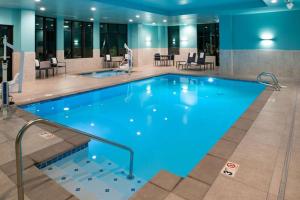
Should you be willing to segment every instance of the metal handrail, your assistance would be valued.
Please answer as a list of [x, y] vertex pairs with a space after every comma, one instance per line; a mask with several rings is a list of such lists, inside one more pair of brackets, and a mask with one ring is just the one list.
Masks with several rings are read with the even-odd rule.
[[[275, 90], [280, 91], [281, 87], [281, 85], [280, 85], [278, 80], [274, 74], [269, 72], [264, 72], [260, 73], [257, 77], [257, 81], [260, 83], [274, 88]], [[268, 81], [264, 81], [260, 78], [262, 78], [262, 76], [268, 76], [272, 78], [273, 83], [267, 82]]]
[[[24, 200], [23, 175], [23, 169], [22, 148], [22, 139], [24, 134], [32, 125], [40, 123], [43, 124], [52, 126], [53, 125], [50, 121], [42, 119], [37, 119], [29, 122], [25, 124], [19, 132], [16, 138], [15, 144], [16, 158], [17, 183], [18, 196], [18, 200]], [[101, 142], [120, 148], [129, 152], [130, 154], [130, 159], [129, 174], [127, 177], [128, 179], [132, 179], [134, 178], [133, 173], [133, 169], [134, 153], [132, 149], [126, 146], [106, 139], [84, 132], [60, 125], [55, 125], [57, 126], [77, 133], [86, 136], [99, 142]]]

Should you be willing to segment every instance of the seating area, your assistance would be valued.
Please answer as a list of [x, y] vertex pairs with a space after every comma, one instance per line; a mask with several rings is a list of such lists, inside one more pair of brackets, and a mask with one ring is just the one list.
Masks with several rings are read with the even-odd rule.
[[188, 53], [187, 60], [185, 61], [175, 61], [176, 65], [175, 65], [177, 69], [184, 70], [215, 70], [215, 61], [211, 60], [208, 60], [205, 52], [201, 52], [197, 54], [195, 53]]
[[66, 62], [59, 62], [57, 58], [53, 57], [55, 58], [51, 58], [49, 61], [45, 61], [41, 62], [37, 59], [35, 59], [35, 64], [36, 78], [48, 78], [50, 74], [51, 75], [54, 76], [59, 74], [59, 69], [63, 68], [64, 70], [64, 74], [68, 73], [67, 72], [67, 67]]
[[154, 66], [174, 66], [175, 64], [175, 55], [173, 54], [168, 55], [164, 55], [159, 53], [155, 53], [154, 56]]

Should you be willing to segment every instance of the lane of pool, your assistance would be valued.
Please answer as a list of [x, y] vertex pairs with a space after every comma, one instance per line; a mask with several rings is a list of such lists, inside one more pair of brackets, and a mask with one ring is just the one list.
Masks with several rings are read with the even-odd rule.
[[[135, 150], [135, 174], [143, 179], [148, 180], [162, 169], [169, 171], [179, 176], [186, 176], [252, 103], [265, 87], [254, 82], [230, 80], [216, 78], [176, 75], [164, 75], [148, 79], [66, 97], [23, 106], [21, 108], [48, 120], [97, 135], [129, 146]], [[90, 142], [88, 151], [90, 158], [105, 156], [121, 167], [128, 168], [128, 154], [113, 147], [95, 142]]]

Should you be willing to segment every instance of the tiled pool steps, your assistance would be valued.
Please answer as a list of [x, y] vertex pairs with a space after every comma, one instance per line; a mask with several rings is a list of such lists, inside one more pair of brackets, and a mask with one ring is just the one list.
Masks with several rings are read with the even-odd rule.
[[142, 187], [146, 182], [143, 180], [136, 177], [132, 180], [127, 179], [127, 170], [121, 168], [111, 161], [105, 158], [88, 158], [88, 148], [79, 151], [42, 169], [41, 170], [51, 178], [79, 199], [92, 200], [126, 200], [130, 198], [130, 196]]

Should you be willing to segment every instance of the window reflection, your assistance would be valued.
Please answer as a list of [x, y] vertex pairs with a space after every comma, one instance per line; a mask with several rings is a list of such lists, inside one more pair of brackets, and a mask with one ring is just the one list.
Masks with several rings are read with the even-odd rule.
[[93, 23], [89, 22], [84, 22], [65, 20], [64, 23], [64, 50], [65, 58], [84, 58], [93, 57]]

